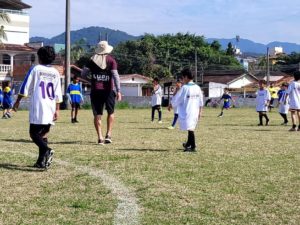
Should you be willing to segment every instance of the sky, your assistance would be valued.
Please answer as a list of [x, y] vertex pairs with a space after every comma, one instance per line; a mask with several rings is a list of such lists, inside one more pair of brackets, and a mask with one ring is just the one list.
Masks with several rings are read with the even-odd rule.
[[[70, 0], [71, 4], [71, 30], [77, 30], [85, 27], [94, 26], [104, 27], [125, 32], [129, 34], [138, 36], [147, 33], [157, 35], [169, 33], [187, 32], [197, 35], [202, 35], [207, 38], [235, 38], [237, 34], [243, 39], [248, 39], [256, 42], [265, 44], [275, 41], [280, 41], [300, 44], [300, 34], [299, 30], [300, 22], [300, 0], [294, 0], [189, 0], [93, 0]], [[30, 37], [39, 36], [50, 38], [64, 32], [65, 26], [65, 0], [46, 1], [44, 0], [21, 0], [33, 7], [28, 10], [30, 17]]]

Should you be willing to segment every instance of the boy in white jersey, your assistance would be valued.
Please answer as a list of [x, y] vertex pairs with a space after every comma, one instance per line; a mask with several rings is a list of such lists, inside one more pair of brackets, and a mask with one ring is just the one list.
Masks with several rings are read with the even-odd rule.
[[[300, 71], [298, 71], [294, 73], [294, 81], [290, 83], [290, 84], [286, 93], [285, 104], [287, 101], [287, 97], [289, 97], [289, 106], [291, 114], [292, 124], [293, 124], [291, 129], [288, 131], [295, 131], [300, 130]], [[296, 124], [297, 122], [298, 119], [298, 130]]]
[[158, 78], [154, 78], [153, 83], [153, 88], [151, 100], [152, 109], [151, 114], [151, 121], [154, 122], [155, 110], [159, 111], [158, 112], [158, 118], [159, 116], [158, 122], [161, 123], [162, 123], [162, 106], [161, 108], [162, 100], [162, 89], [160, 85], [159, 86], [159, 82]]
[[51, 164], [54, 151], [48, 147], [48, 142], [47, 135], [50, 130], [51, 124], [54, 124], [53, 121], [57, 120], [59, 113], [59, 103], [62, 102], [62, 95], [60, 78], [60, 74], [55, 68], [50, 65], [55, 59], [54, 47], [46, 46], [40, 48], [37, 53], [38, 55], [40, 65], [37, 65], [30, 68], [21, 86], [18, 97], [13, 107], [15, 111], [18, 109], [20, 101], [24, 97], [30, 96], [31, 100], [29, 117], [30, 127], [29, 133], [32, 140], [39, 148], [39, 155], [37, 161], [34, 165], [34, 167], [47, 169]]
[[178, 107], [178, 115], [180, 127], [181, 130], [188, 130], [188, 138], [187, 142], [183, 144], [185, 152], [192, 152], [196, 151], [195, 136], [194, 131], [196, 128], [197, 123], [202, 114], [203, 102], [203, 96], [200, 87], [193, 82], [194, 77], [190, 69], [184, 69], [181, 73], [183, 80], [184, 84], [176, 95], [176, 97], [172, 99], [172, 107]]
[[256, 93], [256, 110], [259, 114], [259, 122], [258, 126], [262, 126], [263, 124], [263, 116], [266, 120], [265, 126], [266, 124], [266, 127], [269, 123], [269, 119], [267, 115], [268, 108], [271, 98], [270, 93], [265, 87], [265, 82], [264, 80], [260, 80], [259, 83], [259, 88], [257, 92]]

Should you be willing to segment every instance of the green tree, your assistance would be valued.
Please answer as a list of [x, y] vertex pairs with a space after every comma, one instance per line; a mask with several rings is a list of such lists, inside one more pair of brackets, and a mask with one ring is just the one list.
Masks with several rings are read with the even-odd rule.
[[226, 55], [233, 56], [234, 56], [235, 52], [235, 50], [231, 42], [229, 42], [226, 50]]

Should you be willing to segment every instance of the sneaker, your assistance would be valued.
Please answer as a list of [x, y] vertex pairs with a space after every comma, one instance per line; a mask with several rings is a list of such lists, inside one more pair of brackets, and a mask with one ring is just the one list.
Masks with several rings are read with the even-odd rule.
[[292, 128], [288, 130], [292, 132], [299, 130], [295, 127], [292, 127]]
[[99, 139], [98, 141], [98, 145], [104, 145], [105, 144], [104, 141], [105, 140]]
[[78, 123], [80, 122], [76, 119], [74, 119], [75, 124], [76, 123]]
[[288, 122], [285, 122], [281, 123], [281, 125], [286, 126], [288, 125]]
[[71, 121], [71, 123], [75, 123], [75, 119], [72, 118]]
[[45, 169], [46, 168], [44, 163], [42, 162], [37, 162], [32, 166], [36, 168]]
[[167, 129], [172, 130], [176, 128], [172, 126], [168, 126], [170, 127], [167, 127]]
[[50, 149], [46, 152], [45, 159], [45, 167], [46, 169], [49, 168], [52, 163], [54, 152], [54, 150]]
[[160, 120], [157, 122], [161, 124], [163, 122]]
[[5, 115], [3, 115], [2, 119], [8, 119], [8, 117], [5, 113]]
[[108, 135], [106, 135], [105, 140], [105, 144], [109, 144], [112, 143], [111, 137]]
[[260, 123], [258, 124], [256, 125], [258, 126], [262, 126], [264, 125]]
[[185, 148], [184, 151], [185, 152], [196, 152], [196, 147], [193, 147], [189, 146]]
[[9, 118], [11, 118], [11, 114], [9, 113], [4, 114]]

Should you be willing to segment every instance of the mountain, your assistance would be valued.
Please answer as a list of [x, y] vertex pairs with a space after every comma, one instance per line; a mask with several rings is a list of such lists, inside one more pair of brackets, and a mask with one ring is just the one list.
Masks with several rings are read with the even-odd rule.
[[[73, 31], [71, 31], [71, 42], [72, 44], [77, 41], [84, 38], [89, 45], [95, 45], [99, 42], [101, 34], [101, 40], [105, 40], [107, 35], [109, 42], [112, 46], [115, 46], [122, 42], [130, 40], [136, 40], [142, 37], [140, 36], [135, 36], [128, 34], [125, 32], [102, 27], [93, 26], [91, 27], [85, 28]], [[237, 43], [235, 38], [230, 39], [208, 38], [205, 40], [209, 43], [215, 40], [219, 41], [223, 49], [226, 49], [229, 42], [238, 47], [244, 53], [252, 53], [252, 55], [261, 54], [266, 54], [267, 47], [283, 47], [284, 52], [288, 54], [294, 51], [296, 52], [300, 52], [300, 45], [298, 44], [286, 42], [272, 42], [267, 45], [259, 43], [246, 39], [240, 39], [238, 43]], [[45, 45], [62, 44], [65, 42], [65, 33], [61, 34], [51, 38], [39, 37], [34, 37], [30, 38], [30, 42], [44, 42]]]
[[[79, 30], [73, 31], [71, 31], [71, 44], [83, 38], [87, 40], [87, 44], [92, 45], [96, 45], [99, 41], [101, 35], [101, 40], [105, 40], [107, 35], [110, 45], [115, 46], [121, 42], [127, 41], [130, 40], [135, 40], [140, 38], [140, 36], [136, 36], [130, 35], [122, 31], [109, 29], [110, 28], [98, 27], [94, 26], [92, 27], [84, 28]], [[64, 44], [65, 42], [65, 32], [61, 34], [50, 38], [38, 37], [34, 37], [30, 38], [30, 42], [42, 42], [46, 45], [60, 44]]]
[[259, 43], [257, 43], [247, 39], [240, 39], [238, 43], [237, 42], [235, 38], [229, 39], [208, 38], [205, 40], [209, 43], [214, 42], [212, 41], [216, 40], [222, 45], [222, 49], [226, 49], [229, 42], [236, 46], [244, 53], [250, 52], [251, 53], [262, 54], [266, 54], [267, 48], [268, 46], [269, 48], [276, 47], [282, 47], [284, 52], [285, 53], [289, 54], [292, 52], [300, 52], [300, 45], [295, 43], [283, 42], [272, 42], [266, 45]]

